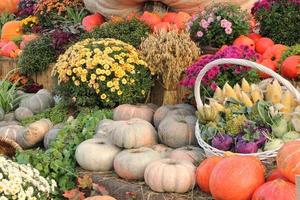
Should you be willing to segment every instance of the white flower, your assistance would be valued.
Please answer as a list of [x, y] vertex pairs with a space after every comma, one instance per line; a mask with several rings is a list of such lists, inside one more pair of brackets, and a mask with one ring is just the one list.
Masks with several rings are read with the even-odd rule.
[[5, 196], [1, 196], [0, 199], [1, 200], [8, 200]]

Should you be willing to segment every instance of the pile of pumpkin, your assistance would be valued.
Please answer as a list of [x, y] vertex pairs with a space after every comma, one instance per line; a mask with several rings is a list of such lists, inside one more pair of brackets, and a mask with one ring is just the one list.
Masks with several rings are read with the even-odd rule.
[[[196, 139], [194, 133], [194, 128], [196, 123], [195, 110], [192, 106], [185, 104], [181, 104], [173, 106], [166, 105], [159, 108], [152, 104], [135, 106], [133, 105], [123, 104], [114, 109], [113, 120], [104, 119], [98, 125], [93, 139], [86, 140], [79, 145], [76, 150], [75, 156], [78, 163], [83, 169], [93, 171], [109, 171], [114, 169], [117, 175], [126, 180], [145, 180], [146, 184], [153, 190], [157, 192], [169, 192], [184, 193], [194, 188], [195, 182], [195, 169], [199, 162], [204, 159], [204, 152], [198, 147], [190, 145], [196, 144]], [[178, 148], [174, 150], [171, 148]]]
[[201, 190], [211, 194], [215, 199], [230, 200], [243, 200], [247, 199], [258, 200], [264, 199], [275, 200], [296, 200], [296, 195], [295, 176], [300, 174], [300, 141], [293, 141], [284, 145], [279, 152], [277, 156], [277, 169], [272, 170], [267, 177], [266, 182], [265, 181], [265, 168], [261, 162], [256, 157], [248, 156], [238, 156], [232, 155], [224, 158], [215, 156], [214, 157], [210, 157], [203, 161], [197, 169], [196, 176], [197, 184]]
[[43, 89], [34, 94], [20, 94], [21, 100], [19, 107], [15, 111], [11, 113], [5, 114], [3, 110], [4, 109], [0, 109], [0, 119], [1, 123], [0, 132], [0, 139], [7, 139], [16, 143], [20, 148], [25, 149], [33, 148], [34, 147], [44, 140], [46, 140], [48, 145], [49, 136], [46, 136], [47, 134], [53, 127], [56, 128], [50, 120], [46, 119], [42, 119], [32, 123], [25, 127], [20, 125], [20, 123], [22, 120], [42, 112], [48, 108], [52, 107], [54, 105], [54, 101], [53, 97], [49, 91]]
[[[278, 71], [282, 76], [291, 79], [297, 78], [300, 72], [298, 68], [300, 64], [300, 55], [291, 55], [286, 58], [282, 60], [284, 52], [288, 50], [287, 46], [280, 44], [275, 44], [273, 40], [255, 33], [252, 33], [246, 36], [242, 35], [236, 39], [233, 43], [235, 45], [244, 45], [248, 46], [254, 50], [259, 56], [258, 63], [263, 65], [276, 72]], [[270, 78], [270, 75], [263, 72], [259, 71], [260, 78]]]

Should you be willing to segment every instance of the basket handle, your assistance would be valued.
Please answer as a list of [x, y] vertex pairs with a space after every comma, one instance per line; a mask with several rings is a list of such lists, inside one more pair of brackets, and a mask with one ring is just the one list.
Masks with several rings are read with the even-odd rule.
[[196, 80], [194, 90], [195, 97], [197, 105], [197, 109], [199, 110], [203, 105], [200, 95], [200, 88], [202, 79], [207, 72], [212, 68], [215, 66], [223, 64], [234, 64], [242, 66], [250, 67], [261, 71], [268, 74], [279, 81], [282, 85], [283, 85], [291, 92], [295, 95], [297, 101], [300, 102], [300, 94], [298, 90], [288, 81], [272, 70], [258, 63], [243, 59], [225, 58], [221, 58], [223, 59], [218, 59], [211, 62], [206, 65], [205, 66], [199, 73]]

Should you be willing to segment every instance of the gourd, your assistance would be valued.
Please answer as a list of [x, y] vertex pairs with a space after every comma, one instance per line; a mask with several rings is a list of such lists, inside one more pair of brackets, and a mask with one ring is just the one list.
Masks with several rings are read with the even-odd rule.
[[77, 162], [83, 169], [91, 171], [107, 171], [112, 170], [113, 166], [113, 162], [115, 157], [121, 150], [117, 147], [106, 140], [105, 139], [97, 138], [92, 138], [94, 139], [89, 139], [85, 141], [78, 145], [76, 149], [75, 156]]
[[18, 11], [18, 7], [19, 3], [20, 0], [1, 0], [0, 3], [0, 14], [3, 13], [7, 12], [8, 13], [14, 13]]
[[293, 184], [289, 182], [287, 182], [281, 179], [278, 179], [271, 181], [264, 184], [258, 188], [255, 192], [252, 197], [252, 200], [264, 200], [262, 199], [268, 200], [266, 199], [275, 200], [293, 200], [297, 199], [296, 196], [296, 186]]
[[197, 184], [201, 190], [207, 193], [210, 193], [209, 182], [210, 176], [214, 168], [223, 158], [219, 156], [211, 156], [213, 157], [209, 157], [202, 162], [201, 163], [197, 168], [196, 173], [196, 180]]
[[1, 40], [6, 40], [11, 41], [20, 37], [21, 37], [22, 33], [22, 26], [21, 21], [11, 21], [7, 22], [3, 25], [1, 33]]
[[116, 199], [110, 196], [104, 195], [106, 196], [95, 196], [86, 198], [83, 200], [116, 200]]
[[5, 110], [4, 112], [3, 108], [0, 107], [0, 121], [2, 121], [3, 120], [5, 115]]
[[19, 139], [23, 134], [25, 132], [25, 128], [23, 126], [17, 125], [10, 125], [2, 127], [0, 129], [0, 137], [3, 138], [7, 138], [13, 140], [17, 142], [18, 141], [18, 137]]
[[26, 130], [22, 135], [22, 136], [18, 138], [17, 142], [22, 148], [27, 149], [33, 146], [42, 141], [45, 135], [53, 126], [53, 125], [50, 120], [46, 119], [41, 119], [41, 120], [31, 123], [26, 129]]
[[93, 138], [108, 138], [110, 134], [110, 133], [114, 128], [114, 121], [109, 119], [105, 119], [101, 120], [98, 124], [96, 128], [95, 134]]
[[134, 118], [139, 118], [147, 121], [151, 123], [153, 119], [154, 109], [150, 107], [147, 105], [137, 105], [123, 104], [114, 109], [113, 114], [113, 120], [117, 120], [115, 121], [122, 120], [128, 120]]
[[114, 164], [114, 169], [117, 174], [121, 177], [127, 180], [143, 180], [144, 176], [144, 172], [148, 164], [152, 162], [153, 161], [160, 159], [161, 157], [160, 153], [153, 150], [153, 149], [145, 147], [140, 147], [142, 148], [125, 150], [120, 153], [115, 157]]
[[165, 145], [161, 144], [155, 144], [157, 145], [153, 145], [151, 148], [156, 151], [160, 153], [162, 158], [166, 158], [169, 157], [170, 153], [174, 150], [173, 149]]
[[47, 132], [44, 137], [43, 144], [44, 142], [44, 146], [47, 150], [49, 147], [51, 142], [55, 140], [57, 136], [57, 135], [61, 129], [59, 128], [53, 128]]
[[51, 94], [51, 93], [44, 89], [42, 89], [35, 94], [24, 98], [21, 100], [20, 105], [21, 107], [25, 107], [29, 109], [35, 114], [39, 113], [50, 107], [54, 105], [54, 100]]
[[212, 171], [209, 182], [209, 188], [212, 195], [214, 199], [231, 200], [245, 200], [250, 199], [255, 190], [264, 183], [265, 179], [264, 176], [265, 169], [259, 159], [253, 156], [231, 156], [223, 159], [219, 162], [217, 164]]
[[179, 104], [175, 105], [165, 105], [158, 108], [154, 114], [153, 119], [154, 124], [157, 129], [159, 125], [162, 120], [169, 114], [175, 114], [172, 111], [176, 110], [175, 113], [180, 113], [183, 114], [190, 115], [194, 114], [196, 110], [195, 109], [194, 107], [188, 104]]
[[160, 123], [160, 124], [158, 128], [158, 135], [161, 142], [166, 145], [173, 148], [176, 148], [188, 145], [195, 144], [196, 144], [195, 131], [195, 125], [197, 120], [195, 116], [190, 115], [186, 116], [182, 115], [171, 115], [167, 117]]
[[137, 148], [145, 146], [151, 146], [157, 143], [157, 133], [154, 127], [148, 122], [144, 120], [136, 118], [134, 118], [127, 121], [118, 121], [114, 122], [114, 124], [115, 128], [111, 131], [110, 135], [110, 139], [112, 143], [120, 147], [129, 149], [130, 148]]
[[276, 159], [277, 163], [277, 166], [281, 173], [292, 182], [295, 183], [295, 176], [300, 174], [300, 140], [295, 140], [297, 141], [292, 141], [285, 144], [284, 145], [279, 151]]
[[31, 110], [25, 107], [20, 107], [16, 109], [14, 113], [16, 120], [21, 121], [29, 117], [33, 116], [33, 114]]
[[164, 159], [160, 159], [149, 164], [145, 171], [144, 178], [146, 183], [153, 191], [158, 192], [167, 192], [184, 193], [194, 188], [195, 182], [195, 166], [190, 162], [184, 160]]
[[192, 162], [195, 165], [199, 163], [199, 162], [205, 158], [205, 154], [203, 150], [198, 147], [190, 146], [183, 146], [185, 147], [178, 148], [171, 152], [169, 157], [173, 159], [184, 160]]

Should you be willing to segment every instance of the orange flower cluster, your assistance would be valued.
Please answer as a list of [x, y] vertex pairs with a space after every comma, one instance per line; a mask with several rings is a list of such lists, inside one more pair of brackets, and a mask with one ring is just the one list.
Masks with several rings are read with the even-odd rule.
[[23, 75], [21, 75], [19, 71], [16, 71], [9, 79], [9, 81], [13, 83], [13, 84], [15, 83], [19, 84], [18, 83], [22, 85], [23, 86], [27, 84], [29, 80], [29, 78]]
[[79, 8], [84, 6], [83, 0], [39, 0], [37, 4], [36, 11], [36, 13], [38, 13], [42, 14], [52, 12], [52, 11], [57, 12], [58, 15], [60, 15], [69, 7], [79, 7]]

